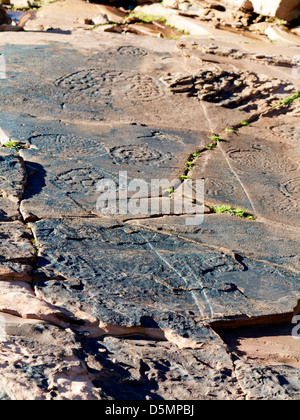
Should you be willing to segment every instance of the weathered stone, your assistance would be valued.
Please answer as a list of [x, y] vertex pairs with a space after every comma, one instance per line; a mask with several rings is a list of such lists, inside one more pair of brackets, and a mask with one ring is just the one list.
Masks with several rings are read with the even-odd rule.
[[21, 215], [20, 215], [18, 203], [2, 197], [0, 197], [0, 222], [7, 221], [12, 221], [21, 220]]
[[230, 350], [234, 355], [235, 374], [247, 400], [257, 400], [261, 399], [268, 400], [287, 400], [298, 399], [300, 392], [299, 384], [300, 360], [299, 361], [298, 341], [292, 335], [292, 324], [284, 324], [280, 325], [259, 326], [218, 331]]
[[[300, 110], [296, 96], [286, 104], [279, 102], [300, 90], [294, 57], [299, 52], [291, 45], [282, 53], [282, 47], [248, 31], [246, 36], [213, 28], [214, 23], [210, 26], [214, 39], [182, 41], [102, 33], [76, 31], [72, 37], [54, 31], [47, 33], [2, 34], [1, 43], [7, 66], [0, 93], [1, 127], [9, 138], [18, 140], [26, 148], [17, 153], [3, 149], [3, 190], [14, 201], [12, 209], [3, 196], [3, 220], [0, 224], [0, 347], [0, 399], [261, 399], [297, 399], [299, 394], [297, 358], [286, 335], [281, 341], [279, 328], [270, 339], [279, 359], [275, 358], [269, 349], [263, 357], [265, 341], [252, 353], [244, 336], [240, 334], [240, 325], [289, 322], [299, 311], [299, 239], [297, 202], [298, 192], [298, 122]], [[186, 226], [187, 216], [176, 213], [172, 207], [166, 215], [158, 208], [154, 214], [101, 215], [97, 212], [98, 182], [106, 178], [118, 185], [120, 172], [127, 172], [129, 181], [142, 178], [150, 185], [152, 179], [205, 178], [206, 204], [242, 207], [258, 217], [253, 221], [234, 216], [206, 213], [197, 226]], [[247, 21], [240, 11], [231, 17], [217, 4], [210, 10], [206, 3], [203, 14], [194, 12], [210, 20], [216, 18], [229, 29], [234, 20]], [[171, 193], [173, 206], [182, 199], [179, 188], [164, 194], [155, 194], [154, 204], [165, 204]], [[227, 345], [224, 327], [238, 327], [239, 346]], [[20, 221], [11, 221], [18, 206], [25, 222], [31, 221], [31, 231]], [[182, 2], [180, 11], [191, 20], [192, 7]], [[284, 338], [291, 357], [280, 359]], [[251, 127], [242, 127], [241, 120], [253, 119]], [[64, 29], [48, 20], [49, 27], [67, 31], [67, 22]], [[19, 318], [8, 321], [9, 313]], [[215, 136], [220, 139], [210, 148]], [[28, 175], [25, 183], [19, 174]], [[59, 1], [53, 10], [63, 7]]]
[[138, 6], [134, 11], [137, 15], [146, 16], [153, 16], [158, 18], [162, 18], [166, 19], [167, 24], [171, 25], [178, 29], [183, 31], [189, 34], [199, 36], [211, 36], [212, 34], [211, 29], [208, 24], [204, 23], [200, 21], [196, 21], [188, 17], [178, 15], [178, 11], [172, 8], [168, 8], [164, 7], [160, 4], [154, 4], [142, 6]]
[[[279, 317], [292, 312], [297, 303], [297, 293], [299, 296], [299, 279], [297, 275], [268, 263], [249, 258], [236, 258], [234, 253], [222, 251], [186, 241], [175, 235], [167, 235], [138, 227], [128, 231], [122, 226], [106, 227], [99, 219], [82, 221], [74, 220], [64, 220], [40, 221], [33, 227], [40, 251], [40, 267], [49, 279], [38, 283], [36, 287], [40, 295], [50, 302], [57, 302], [74, 314], [80, 309], [106, 323], [128, 326], [143, 326], [143, 320], [148, 319], [159, 328], [175, 330], [179, 335], [187, 334], [192, 338], [198, 335], [196, 323], [200, 321], [233, 318], [247, 319], [263, 317], [271, 314]], [[50, 280], [61, 277], [67, 280]], [[94, 298], [89, 298], [92, 289]], [[107, 254], [112, 257], [107, 260]]]
[[76, 322], [72, 314], [63, 309], [50, 304], [35, 296], [31, 286], [23, 281], [0, 281], [0, 312], [8, 313], [26, 319], [31, 319], [44, 320], [66, 328], [73, 322]]
[[110, 22], [110, 20], [106, 14], [105, 14], [102, 13], [95, 16], [92, 21], [94, 25], [101, 25], [106, 24]]
[[5, 280], [5, 281], [9, 280], [13, 280], [22, 281], [30, 283], [32, 280], [32, 266], [29, 265], [10, 262], [2, 262], [0, 266], [0, 281]]
[[65, 330], [43, 322], [29, 321], [25, 322], [15, 317], [1, 314], [1, 333], [3, 328], [5, 334], [1, 336], [0, 349], [1, 347], [0, 358], [1, 374], [0, 387], [2, 395], [1, 399], [24, 400], [97, 400], [101, 398], [99, 390], [94, 387], [80, 358], [80, 346], [71, 330]]
[[[262, 120], [249, 126], [230, 136], [230, 140], [220, 146], [224, 153], [229, 164], [233, 169], [240, 182], [251, 201], [253, 210], [255, 214], [265, 219], [272, 220], [292, 226], [296, 226], [299, 219], [298, 193], [299, 173], [299, 167], [295, 153], [299, 153], [299, 146], [290, 147], [290, 141], [284, 140], [280, 142], [276, 141], [265, 141], [268, 137], [268, 131], [265, 127], [271, 122], [271, 119], [262, 119]], [[255, 129], [255, 138], [250, 132]]]
[[280, 19], [284, 19], [290, 21], [299, 17], [300, 11], [300, 5], [299, 0], [263, 0], [250, 0], [245, 1], [235, 0], [226, 0], [227, 3], [231, 3], [235, 6], [248, 8], [254, 10], [254, 12], [265, 15], [278, 17]]
[[[288, 81], [277, 80], [263, 74], [260, 76], [256, 74], [236, 69], [233, 71], [228, 71], [228, 67], [224, 63], [216, 65], [209, 63], [201, 63], [200, 70], [192, 75], [188, 73], [169, 75], [160, 79], [163, 84], [174, 94], [179, 95], [183, 93], [189, 93], [189, 95], [197, 97], [206, 111], [206, 116], [211, 123], [209, 127], [217, 133], [233, 126], [239, 126], [240, 122], [245, 120], [250, 121], [257, 118], [280, 102], [281, 96], [275, 96], [279, 92], [287, 95], [293, 92], [294, 86]], [[220, 115], [218, 119], [214, 117], [218, 109]]]
[[284, 363], [278, 366], [263, 367], [254, 363], [250, 360], [240, 362], [236, 362], [236, 375], [247, 400], [298, 400], [300, 394], [299, 385], [299, 370], [285, 365]]
[[[293, 273], [298, 273], [300, 268], [298, 232], [296, 228], [260, 220], [252, 221], [240, 217], [223, 214], [208, 214], [204, 216], [203, 224], [196, 226], [186, 226], [186, 217], [165, 216], [157, 219], [137, 220], [127, 224], [137, 224], [168, 233], [174, 234], [207, 246], [211, 246], [218, 250], [222, 249], [228, 252], [232, 251], [237, 257], [241, 256], [241, 262], [245, 256], [255, 260], [266, 261], [276, 267], [281, 267]], [[272, 241], [268, 240], [272, 236]]]
[[[105, 180], [113, 181], [118, 189], [122, 181], [128, 184], [128, 197], [135, 196], [147, 197], [150, 193], [152, 180], [166, 180], [166, 184], [163, 194], [171, 186], [174, 180], [178, 181], [188, 156], [203, 143], [209, 134], [190, 130], [161, 130], [134, 124], [125, 124], [110, 130], [107, 127], [90, 132], [88, 138], [82, 137], [74, 125], [74, 136], [70, 127], [66, 135], [66, 128], [62, 129], [62, 134], [43, 134], [27, 137], [28, 142], [34, 147], [21, 151], [21, 155], [24, 160], [28, 176], [28, 185], [20, 206], [21, 213], [25, 221], [31, 221], [49, 216], [54, 217], [82, 216], [99, 214], [97, 207], [97, 201], [101, 195], [99, 184]], [[137, 187], [129, 183], [136, 179], [143, 181], [144, 190], [139, 193]]]
[[86, 3], [79, 0], [68, 0], [66, 1], [60, 1], [48, 4], [38, 11], [34, 20], [29, 20], [25, 26], [26, 30], [36, 30], [42, 27], [46, 30], [49, 29], [57, 29], [67, 31], [71, 31], [80, 28], [87, 28], [91, 25], [89, 22], [93, 22], [94, 18], [100, 14], [106, 14], [109, 20], [116, 22], [122, 21], [127, 14], [115, 8], [99, 4]]
[[[16, 79], [6, 78], [4, 88], [10, 89], [11, 95], [5, 95], [5, 89], [0, 94], [0, 98], [5, 106], [2, 125], [14, 138], [22, 139], [28, 131], [31, 137], [35, 132], [39, 133], [41, 125], [48, 126], [44, 121], [37, 125], [37, 121], [33, 117], [49, 119], [49, 115], [53, 115], [52, 123], [56, 122], [55, 127], [49, 132], [49, 123], [47, 134], [57, 134], [58, 127], [65, 128], [63, 121], [73, 120], [76, 124], [80, 120], [83, 124], [81, 129], [85, 135], [92, 128], [86, 126], [87, 122], [98, 123], [102, 130], [106, 123], [108, 128], [112, 120], [126, 123], [145, 124], [157, 130], [167, 127], [177, 130], [197, 130], [198, 126], [194, 116], [202, 115], [205, 122], [202, 108], [195, 98], [179, 97], [175, 99], [164, 88], [158, 79], [170, 69], [178, 71], [185, 68], [184, 61], [175, 60], [170, 52], [176, 41], [171, 41], [171, 46], [152, 39], [150, 44], [147, 38], [143, 49], [136, 41], [129, 45], [118, 40], [112, 45], [103, 45], [94, 50], [87, 56], [86, 49], [82, 47], [75, 53], [73, 48], [66, 48], [59, 44], [55, 46], [44, 45], [37, 49], [4, 46], [7, 62], [18, 62], [10, 67], [15, 73]], [[49, 66], [54, 67], [50, 79], [46, 79], [45, 84], [40, 85], [40, 74], [47, 74]], [[33, 70], [24, 74], [18, 66], [28, 65], [30, 61]], [[22, 119], [24, 126], [16, 125], [17, 114]], [[40, 60], [41, 51], [48, 56], [46, 61]], [[162, 120], [161, 109], [169, 109], [173, 112], [165, 113]], [[21, 92], [15, 88], [19, 82], [24, 88]], [[23, 108], [24, 100], [26, 104], [26, 115]], [[208, 128], [202, 124], [203, 132]], [[90, 42], [94, 43], [95, 39], [91, 37]], [[167, 58], [162, 62], [161, 57]], [[147, 108], [147, 114], [143, 111]]]
[[[29, 0], [12, 0], [11, 3], [13, 4], [14, 8], [18, 10], [19, 9], [26, 9], [30, 8], [31, 4], [31, 1]], [[10, 0], [9, 0], [9, 4], [10, 2]]]
[[1, 26], [0, 24], [0, 32], [18, 32], [24, 30], [21, 27], [17, 26], [10, 25], [6, 24], [2, 24]]
[[86, 340], [83, 344], [85, 355], [85, 361], [89, 369], [93, 371], [93, 383], [103, 391], [108, 397], [123, 400], [157, 400], [161, 398], [172, 400], [188, 400], [238, 399], [243, 398], [232, 368], [232, 364], [222, 343], [211, 330], [211, 335], [199, 350], [183, 350], [179, 352], [176, 344], [164, 341], [147, 340], [141, 336], [129, 338], [119, 338], [107, 337], [100, 340]]
[[17, 221], [15, 222], [8, 222], [0, 223], [0, 260], [9, 260], [19, 262], [26, 262], [31, 261], [34, 257], [34, 252], [33, 247], [31, 241], [31, 237], [30, 233], [26, 228], [23, 223]]
[[15, 151], [13, 150], [3, 148], [0, 152], [0, 192], [3, 197], [8, 198], [13, 201], [18, 202], [21, 198], [23, 194], [27, 178], [27, 175], [22, 161], [19, 156], [17, 156]]
[[167, 20], [170, 25], [174, 25], [177, 29], [183, 30], [185, 33], [197, 36], [204, 36], [208, 37], [213, 35], [211, 30], [209, 26], [208, 25], [201, 22], [195, 22], [193, 19], [186, 17], [175, 15], [171, 15]]
[[269, 26], [265, 31], [266, 35], [269, 37], [271, 41], [279, 41], [294, 45], [300, 45], [300, 43], [299, 36], [297, 36], [281, 29], [276, 27], [273, 27]]
[[204, 151], [195, 162], [195, 166], [189, 175], [195, 180], [200, 179], [205, 179], [204, 183], [205, 201], [206, 205], [230, 205], [234, 207], [239, 207], [253, 213], [252, 205], [245, 191], [226, 160], [220, 148], [216, 148], [216, 149]]

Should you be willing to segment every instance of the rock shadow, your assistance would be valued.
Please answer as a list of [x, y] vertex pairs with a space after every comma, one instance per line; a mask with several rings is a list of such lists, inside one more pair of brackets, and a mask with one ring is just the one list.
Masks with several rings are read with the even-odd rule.
[[45, 179], [46, 177], [46, 172], [42, 165], [39, 164], [35, 162], [26, 161], [24, 162], [26, 167], [28, 179], [27, 180], [27, 186], [24, 195], [23, 199], [28, 199], [40, 193], [46, 185]]

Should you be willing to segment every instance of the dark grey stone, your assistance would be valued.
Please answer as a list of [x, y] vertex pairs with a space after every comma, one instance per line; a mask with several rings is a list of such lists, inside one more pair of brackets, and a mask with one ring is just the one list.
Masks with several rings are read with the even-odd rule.
[[45, 273], [48, 278], [37, 283], [36, 288], [48, 299], [55, 301], [59, 300], [67, 310], [74, 312], [79, 308], [106, 323], [128, 326], [141, 326], [144, 318], [151, 319], [161, 328], [174, 330], [195, 338], [199, 333], [197, 326], [198, 321], [214, 321], [235, 318], [247, 320], [253, 318], [267, 316], [271, 314], [280, 316], [292, 312], [297, 303], [299, 294], [299, 276], [266, 262], [262, 262], [249, 258], [238, 258], [235, 254], [216, 250], [203, 245], [181, 239], [176, 235], [168, 235], [138, 227], [130, 228], [118, 225], [108, 226], [98, 219], [53, 220], [36, 222], [33, 228], [40, 252], [39, 263], [40, 271]]

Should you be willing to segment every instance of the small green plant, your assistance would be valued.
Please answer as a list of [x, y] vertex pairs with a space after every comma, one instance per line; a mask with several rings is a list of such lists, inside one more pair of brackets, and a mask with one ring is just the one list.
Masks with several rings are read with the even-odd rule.
[[191, 179], [191, 177], [186, 175], [181, 175], [180, 177], [181, 181], [188, 180], [186, 179]]
[[214, 142], [218, 143], [219, 141], [223, 141], [221, 140], [223, 139], [218, 136], [214, 136], [216, 135], [210, 137], [210, 139]]
[[193, 170], [194, 168], [194, 163], [192, 159], [191, 161], [187, 161], [186, 164], [186, 168], [184, 168], [188, 171]]
[[143, 14], [142, 12], [136, 12], [129, 15], [144, 23], [153, 23], [154, 21], [158, 21], [161, 23], [166, 23], [166, 18], [162, 16], [152, 15]]
[[293, 103], [296, 99], [300, 98], [300, 91], [298, 91], [298, 92], [291, 96], [280, 101], [276, 106], [277, 107], [278, 107], [283, 104], [287, 104], [288, 105]]
[[200, 152], [196, 152], [192, 154], [193, 158], [196, 158], [200, 156]]
[[[168, 24], [167, 22], [166, 26], [173, 30], [180, 32], [184, 35], [190, 35], [190, 31], [178, 28], [175, 26], [171, 24]], [[162, 23], [166, 23], [165, 21]]]
[[212, 150], [217, 147], [217, 143], [213, 143], [209, 145], [204, 147], [204, 150]]
[[250, 123], [247, 121], [240, 121], [241, 126], [250, 126]]
[[229, 127], [225, 129], [225, 132], [236, 132], [237, 130], [233, 128], [231, 128]]
[[166, 192], [170, 194], [174, 193], [174, 187], [170, 187], [169, 189], [166, 189]]
[[20, 143], [18, 142], [14, 142], [10, 140], [8, 142], [2, 145], [2, 147], [5, 147], [13, 149], [18, 152], [22, 149], [22, 147]]
[[250, 220], [254, 220], [257, 218], [246, 211], [242, 209], [238, 208], [234, 208], [229, 205], [224, 205], [222, 206], [214, 206], [210, 207], [210, 208], [213, 213], [221, 214], [228, 214], [232, 216], [235, 216], [245, 218]]
[[211, 150], [217, 147], [217, 146], [220, 140], [221, 141], [223, 140], [220, 137], [216, 136], [212, 136], [211, 135], [210, 140], [212, 140], [212, 143], [205, 147], [204, 146], [204, 150]]

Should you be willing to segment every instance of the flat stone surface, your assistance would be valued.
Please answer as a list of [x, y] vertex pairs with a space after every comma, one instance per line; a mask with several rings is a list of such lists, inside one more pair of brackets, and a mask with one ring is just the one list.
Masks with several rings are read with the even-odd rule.
[[7, 148], [0, 148], [0, 171], [1, 175], [0, 180], [0, 192], [3, 197], [11, 199], [13, 201], [18, 202], [22, 197], [26, 182], [26, 173], [23, 162], [18, 155], [17, 156], [15, 151]]
[[205, 179], [204, 191], [205, 195], [205, 203], [208, 205], [230, 205], [234, 207], [240, 207], [253, 213], [253, 208], [246, 191], [241, 184], [239, 180], [220, 148], [217, 148], [213, 150], [208, 150], [202, 153], [195, 163], [194, 169], [189, 174], [193, 180], [201, 179]]
[[[94, 34], [87, 34], [83, 43], [79, 42], [74, 49], [72, 45], [59, 43], [48, 40], [40, 45], [30, 46], [5, 45], [4, 49], [7, 65], [7, 79], [3, 80], [3, 89], [0, 96], [7, 113], [12, 113], [2, 120], [2, 128], [13, 134], [20, 129], [20, 125], [14, 128], [16, 115], [20, 118], [29, 117], [36, 126], [36, 117], [66, 121], [116, 122], [121, 121], [148, 124], [155, 122], [155, 130], [158, 126], [179, 129], [198, 129], [198, 125], [194, 118], [194, 112], [203, 115], [203, 111], [198, 101], [179, 96], [176, 101], [159, 80], [161, 76], [169, 71], [175, 72], [185, 68], [184, 60], [180, 61], [171, 53], [175, 46], [176, 41], [162, 42], [152, 39], [145, 42], [145, 46], [140, 46], [136, 40], [125, 42], [117, 38], [108, 39], [102, 34], [100, 43], [95, 41]], [[161, 109], [172, 109], [171, 113], [161, 114]], [[94, 49], [85, 49], [88, 41]], [[45, 75], [42, 86], [40, 82], [41, 74]], [[202, 130], [206, 130], [209, 126], [202, 124]], [[26, 101], [26, 113], [22, 106]], [[191, 62], [192, 68], [197, 66]]]
[[35, 296], [31, 286], [23, 281], [0, 281], [0, 311], [21, 317], [27, 319], [34, 319], [43, 320], [65, 327], [69, 326], [69, 323], [72, 318], [69, 313], [58, 308], [53, 305], [51, 305]]
[[20, 215], [18, 203], [2, 197], [0, 197], [0, 222], [9, 221], [14, 221], [21, 220], [21, 215]]
[[[167, 130], [156, 130], [152, 128], [129, 124], [114, 128], [103, 127], [93, 132], [89, 129], [89, 136], [82, 137], [76, 126], [68, 129], [68, 133], [73, 132], [77, 134], [43, 134], [25, 138], [32, 147], [21, 151], [21, 155], [25, 163], [29, 179], [29, 185], [24, 195], [20, 209], [25, 220], [48, 217], [75, 216], [97, 214], [96, 204], [100, 194], [97, 190], [98, 183], [106, 179], [114, 181], [118, 190], [121, 182], [129, 183], [136, 179], [141, 179], [145, 185], [145, 190], [138, 194], [137, 188], [128, 186], [128, 198], [134, 194], [146, 197], [151, 194], [151, 180], [168, 180], [171, 186], [173, 180], [178, 180], [186, 161], [186, 157], [206, 141], [207, 133], [191, 131]], [[67, 131], [64, 127], [63, 133]]]
[[[273, 220], [293, 226], [297, 225], [299, 218], [298, 196], [297, 196], [299, 177], [299, 150], [298, 146], [290, 148], [289, 142], [286, 140], [281, 141], [269, 135], [268, 131], [264, 128], [267, 121], [262, 121], [240, 130], [240, 134], [236, 134], [230, 137], [229, 142], [221, 146], [225, 152], [227, 161], [233, 169], [241, 184], [251, 200], [253, 209], [256, 214], [269, 220]], [[255, 131], [255, 136], [249, 132], [252, 130]]]
[[[100, 372], [95, 374], [93, 383], [102, 389], [103, 393], [110, 397], [122, 400], [158, 400], [164, 395], [163, 399], [176, 400], [198, 399], [210, 400], [217, 397], [221, 399], [242, 398], [241, 390], [235, 380], [232, 370], [232, 363], [222, 343], [214, 340], [212, 333], [211, 341], [204, 342], [200, 350], [183, 350], [179, 353], [176, 345], [165, 341], [146, 340], [142, 335], [128, 338], [106, 337], [100, 340], [88, 340], [83, 343], [83, 348], [85, 352], [85, 358], [88, 368]], [[218, 357], [212, 357], [212, 353], [218, 354]], [[227, 383], [225, 388], [222, 384]]]
[[1, 400], [74, 400], [100, 400], [99, 392], [93, 385], [79, 357], [80, 347], [71, 331], [62, 329], [44, 322], [29, 321], [25, 322], [14, 316], [1, 315], [1, 337], [0, 345], [1, 349], [0, 362], [2, 374], [0, 384]]
[[1, 262], [0, 269], [0, 281], [4, 280], [5, 281], [10, 280], [15, 281], [22, 281], [30, 283], [32, 280], [32, 272], [33, 270], [31, 265], [27, 264], [23, 264], [11, 262]]
[[234, 216], [223, 214], [208, 214], [204, 216], [203, 224], [196, 226], [186, 226], [186, 217], [179, 217], [165, 216], [157, 219], [137, 220], [130, 222], [142, 226], [148, 226], [149, 228], [180, 236], [204, 245], [227, 250], [227, 253], [231, 251], [239, 255], [245, 256], [283, 267], [293, 272], [298, 273], [300, 268], [298, 230], [293, 227], [285, 226], [280, 224], [268, 223], [264, 220], [257, 219], [253, 221]]
[[[276, 359], [264, 337], [247, 339], [240, 330], [242, 326], [274, 323], [275, 332], [271, 340], [282, 357], [280, 322], [291, 324], [292, 316], [299, 313], [299, 141], [299, 99], [289, 104], [279, 103], [300, 89], [293, 58], [300, 52], [293, 43], [283, 52], [279, 45], [266, 43], [266, 37], [252, 33], [226, 32], [209, 23], [212, 38], [161, 39], [123, 34], [60, 30], [46, 32], [2, 34], [1, 49], [6, 61], [6, 78], [0, 81], [1, 127], [4, 137], [20, 143], [21, 151], [1, 147], [0, 162], [0, 361], [1, 368], [0, 399], [262, 399], [297, 399], [299, 395], [299, 366], [289, 341], [285, 343], [292, 352], [289, 360]], [[141, 178], [149, 189], [144, 192], [129, 191], [129, 197], [135, 194], [146, 202], [152, 179], [204, 178], [204, 219], [195, 226], [187, 226], [187, 215], [176, 214], [173, 207], [183, 197], [179, 189], [155, 195], [155, 204], [165, 204], [171, 194], [172, 206], [165, 216], [159, 207], [153, 214], [100, 215], [97, 209], [100, 183], [108, 179], [119, 189], [126, 176], [128, 182]], [[255, 215], [255, 220], [209, 213], [211, 205], [240, 207]], [[193, 11], [204, 18], [213, 10], [217, 18], [222, 11], [196, 5]], [[193, 22], [191, 4], [173, 9], [186, 7], [189, 21]], [[208, 151], [213, 135], [222, 138]], [[230, 340], [226, 328], [236, 327]], [[251, 120], [250, 126], [241, 126], [243, 120]], [[99, 6], [87, 5], [99, 14]], [[57, 11], [61, 2], [48, 8]]]
[[4, 223], [0, 223], [0, 237], [1, 241], [0, 246], [0, 260], [10, 260], [18, 262], [24, 261], [33, 260], [34, 256], [33, 246], [32, 246], [30, 234], [26, 228], [23, 223], [16, 221], [17, 222]]
[[[197, 336], [197, 322], [207, 320], [213, 321], [232, 317], [245, 319], [278, 314], [292, 313], [297, 304], [299, 293], [299, 276], [277, 266], [249, 258], [240, 257], [232, 253], [227, 253], [184, 240], [175, 235], [168, 235], [137, 227], [131, 228], [120, 226], [105, 227], [98, 219], [84, 220], [63, 220], [41, 221], [32, 226], [40, 252], [40, 266], [50, 279], [36, 283], [36, 287], [44, 298], [53, 303], [58, 303], [74, 314], [78, 308], [106, 323], [133, 326], [143, 325], [143, 320], [147, 319], [152, 320], [153, 326], [181, 331], [190, 336]], [[66, 280], [50, 280], [60, 275]], [[107, 254], [112, 257], [107, 260]]]

